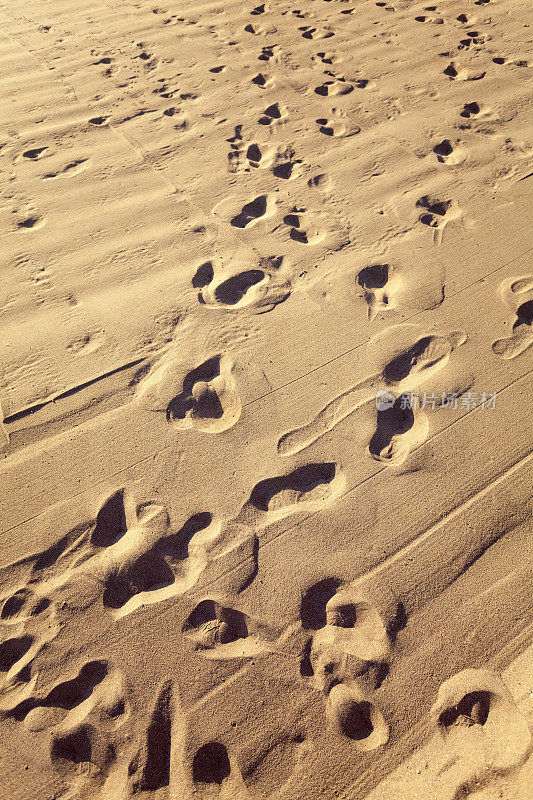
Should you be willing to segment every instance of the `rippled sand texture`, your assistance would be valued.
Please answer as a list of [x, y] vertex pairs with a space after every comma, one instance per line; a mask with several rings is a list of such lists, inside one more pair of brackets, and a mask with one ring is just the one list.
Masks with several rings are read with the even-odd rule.
[[533, 349], [531, 50], [532, 9], [525, 0], [453, 0], [433, 6], [405, 1], [303, 0], [299, 3], [171, 0], [160, 6], [141, 0], [0, 0], [0, 227], [2, 236], [0, 286], [0, 800], [423, 800], [529, 800], [532, 779], [531, 360]]

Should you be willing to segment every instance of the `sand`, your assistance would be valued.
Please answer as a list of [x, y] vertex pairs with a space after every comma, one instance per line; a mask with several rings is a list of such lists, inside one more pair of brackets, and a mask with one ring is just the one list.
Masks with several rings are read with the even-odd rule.
[[160, 6], [143, 0], [3, 0], [0, 4], [0, 213], [2, 266], [0, 289], [0, 800], [463, 800], [528, 800], [532, 777], [532, 434], [530, 406], [533, 285], [531, 254], [533, 166], [531, 9], [526, 0], [453, 0], [434, 6], [405, 1], [303, 0], [299, 3], [171, 0]]

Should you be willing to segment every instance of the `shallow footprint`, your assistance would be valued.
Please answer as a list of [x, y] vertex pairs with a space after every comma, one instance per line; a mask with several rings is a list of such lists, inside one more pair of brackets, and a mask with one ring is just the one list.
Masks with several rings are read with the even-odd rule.
[[270, 632], [267, 628], [241, 612], [224, 605], [215, 598], [206, 598], [195, 607], [182, 627], [182, 632], [193, 642], [195, 649], [204, 657], [214, 659], [239, 658], [256, 656], [269, 650], [269, 642], [277, 638], [275, 632]]
[[527, 350], [533, 343], [533, 276], [529, 275], [519, 278], [506, 279], [502, 283], [500, 289], [502, 300], [516, 315], [516, 319], [513, 325], [512, 334], [508, 337], [496, 340], [492, 345], [493, 352], [507, 360], [515, 358]]
[[345, 486], [345, 476], [334, 463], [317, 463], [303, 466], [286, 475], [261, 481], [254, 488], [249, 499], [238, 515], [237, 521], [256, 525], [265, 526], [298, 512], [310, 513], [328, 506], [341, 494]]
[[378, 394], [384, 392], [390, 400], [391, 406], [403, 393], [417, 391], [422, 383], [446, 366], [453, 352], [467, 340], [463, 333], [455, 331], [443, 336], [433, 335], [421, 337], [413, 346], [402, 351], [388, 362], [381, 373], [369, 376], [328, 402], [311, 422], [283, 435], [278, 442], [278, 453], [283, 456], [292, 455], [308, 447], [331, 430], [339, 423], [366, 403], [377, 400]]
[[441, 684], [432, 714], [447, 746], [453, 754], [468, 762], [473, 769], [475, 777], [505, 773], [521, 764], [531, 751], [532, 737], [527, 721], [518, 710], [507, 687], [496, 673], [484, 669], [465, 669]]

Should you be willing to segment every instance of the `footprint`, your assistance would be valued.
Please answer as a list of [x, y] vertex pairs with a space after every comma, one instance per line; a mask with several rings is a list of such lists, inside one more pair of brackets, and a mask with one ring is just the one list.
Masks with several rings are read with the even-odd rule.
[[469, 764], [476, 778], [490, 774], [500, 774], [508, 772], [523, 763], [532, 750], [532, 735], [526, 720], [516, 708], [509, 690], [498, 675], [486, 669], [466, 669], [450, 678], [441, 685], [431, 713], [448, 748], [455, 756]]
[[502, 300], [516, 315], [516, 319], [513, 325], [512, 334], [508, 337], [496, 340], [492, 345], [493, 352], [506, 360], [515, 358], [527, 350], [533, 342], [533, 276], [529, 275], [519, 278], [506, 279], [502, 283], [500, 289]]
[[298, 512], [312, 513], [333, 503], [342, 493], [345, 487], [345, 476], [334, 463], [317, 463], [303, 466], [286, 475], [261, 481], [253, 489], [249, 499], [237, 516], [236, 521], [257, 526], [263, 527]]
[[228, 355], [215, 355], [185, 374], [183, 364], [178, 361], [164, 361], [153, 368], [137, 387], [136, 400], [143, 408], [153, 411], [164, 411], [170, 424], [181, 430], [193, 429], [206, 433], [220, 433], [234, 426], [240, 418], [241, 410], [241, 402], [233, 375], [233, 362]]
[[321, 117], [315, 120], [316, 123], [319, 127], [319, 131], [325, 135], [333, 137], [348, 137], [360, 133], [361, 128], [347, 120], [346, 113], [340, 110], [333, 108], [329, 117]]
[[491, 60], [498, 65], [508, 65], [520, 67], [527, 67], [531, 64], [526, 60], [520, 59], [511, 59], [507, 57], [496, 57]]
[[321, 96], [328, 97], [332, 96], [345, 95], [350, 93], [354, 90], [354, 86], [343, 79], [337, 79], [325, 82], [314, 89], [315, 93]]
[[264, 126], [270, 126], [279, 123], [288, 116], [286, 109], [284, 107], [280, 107], [280, 103], [273, 103], [265, 109], [262, 116], [259, 118], [258, 123]]
[[275, 61], [279, 61], [281, 50], [280, 45], [274, 44], [276, 45], [268, 45], [263, 47], [259, 56], [258, 55], [258, 59], [262, 61], [269, 61], [273, 59]]
[[402, 283], [395, 269], [390, 264], [375, 264], [362, 269], [357, 276], [357, 283], [363, 291], [363, 297], [368, 306], [368, 317], [371, 322], [378, 314], [395, 308], [397, 295]]
[[265, 30], [262, 26], [250, 24], [248, 24], [244, 27], [244, 31], [252, 34], [253, 35], [259, 35], [265, 32]]
[[236, 761], [228, 752], [227, 748], [220, 741], [210, 741], [205, 743], [195, 752], [191, 766], [191, 785], [187, 789], [185, 800], [193, 800], [193, 798], [200, 800], [214, 800], [218, 798], [222, 800], [252, 800], [252, 796], [248, 791], [244, 782], [242, 774]]
[[260, 195], [251, 201], [243, 206], [239, 214], [233, 217], [230, 222], [231, 226], [243, 229], [252, 227], [263, 219], [268, 219], [274, 212], [275, 202], [269, 195]]
[[332, 688], [328, 696], [327, 713], [330, 725], [337, 733], [353, 741], [357, 750], [361, 752], [368, 752], [374, 750], [387, 743], [389, 736], [389, 728], [383, 716], [379, 710], [359, 689], [356, 685], [338, 684]]
[[268, 639], [275, 638], [267, 628], [241, 612], [223, 605], [218, 599], [209, 597], [203, 600], [195, 607], [182, 627], [182, 631], [189, 640], [194, 644], [194, 648], [204, 657], [214, 659], [239, 658], [246, 658], [256, 656], [269, 650]]
[[[317, 52], [316, 58], [318, 58], [321, 62], [325, 64], [332, 65], [339, 62], [343, 60], [333, 54], [325, 51]], [[315, 57], [312, 58], [315, 60]]]
[[372, 458], [392, 466], [399, 466], [406, 460], [411, 451], [426, 440], [429, 432], [429, 421], [427, 415], [418, 408], [411, 408], [409, 395], [401, 395], [395, 399], [392, 407], [378, 410], [376, 430], [369, 444], [368, 451]]
[[455, 62], [451, 62], [445, 69], [443, 72], [450, 80], [465, 81], [474, 81], [479, 80], [485, 77], [486, 73], [485, 71], [477, 71], [469, 70], [463, 67], [457, 67]]
[[465, 158], [464, 150], [456, 145], [454, 146], [449, 139], [445, 139], [433, 148], [433, 152], [436, 154], [438, 162], [451, 165], [455, 165], [463, 162]]
[[36, 160], [40, 158], [44, 152], [45, 152], [49, 149], [48, 146], [42, 146], [44, 147], [34, 148], [23, 152], [22, 156], [27, 159]]
[[292, 211], [284, 217], [284, 223], [290, 228], [289, 235], [292, 240], [304, 245], [313, 245], [318, 244], [324, 240], [326, 236], [326, 232], [322, 229], [317, 227], [313, 224], [311, 216], [307, 213], [305, 208], [294, 207]]
[[87, 355], [96, 351], [104, 344], [106, 337], [105, 331], [101, 329], [86, 334], [80, 338], [72, 341], [66, 346], [66, 350], [73, 355]]
[[306, 591], [302, 599], [301, 616], [303, 628], [314, 631], [301, 665], [302, 674], [311, 678], [315, 688], [327, 694], [336, 683], [359, 681], [359, 687], [365, 686], [372, 691], [379, 686], [388, 673], [388, 664], [394, 640], [398, 632], [405, 624], [405, 610], [386, 588], [379, 584], [369, 585], [363, 579], [344, 586], [337, 579], [326, 579], [319, 582]]
[[458, 205], [454, 200], [441, 200], [429, 195], [425, 195], [416, 202], [416, 206], [426, 210], [419, 217], [419, 221], [423, 224], [434, 229], [434, 241], [437, 245], [441, 242], [444, 229], [449, 222], [459, 219], [461, 215], [461, 210]]
[[33, 637], [24, 633], [22, 635], [8, 638], [1, 642], [0, 647], [0, 687], [2, 691], [10, 687], [19, 680], [20, 673], [26, 668], [36, 653], [35, 641]]
[[37, 215], [31, 215], [17, 222], [17, 227], [21, 230], [37, 230], [41, 228], [45, 225], [45, 219]]
[[43, 177], [43, 179], [55, 179], [66, 175], [70, 177], [77, 175], [86, 169], [90, 164], [90, 158], [79, 158], [68, 163], [62, 168], [54, 172], [47, 173]]
[[282, 268], [283, 257], [272, 257], [260, 260], [261, 269], [250, 269], [232, 274], [222, 270], [215, 276], [211, 261], [201, 265], [193, 279], [193, 286], [200, 289], [198, 300], [208, 308], [232, 310], [239, 310], [245, 307], [252, 308], [258, 313], [270, 312], [277, 304], [284, 302], [290, 295], [291, 289], [290, 281], [287, 276], [287, 271]]
[[60, 726], [66, 729], [72, 720], [79, 722], [79, 714], [86, 716], [99, 695], [97, 688], [108, 675], [109, 671], [107, 662], [103, 660], [95, 660], [85, 664], [74, 678], [61, 682], [52, 688], [45, 696], [40, 698], [35, 697], [29, 699], [14, 709], [13, 716], [24, 723], [29, 730], [36, 732]]
[[429, 23], [441, 25], [445, 22], [441, 17], [419, 15], [414, 18], [416, 22], [423, 23]]
[[228, 356], [214, 356], [187, 374], [183, 382], [183, 390], [171, 400], [167, 407], [167, 419], [173, 424], [184, 429], [193, 428], [203, 432], [220, 433], [234, 426], [240, 417], [241, 411], [241, 402], [237, 393], [235, 381], [232, 374], [233, 364]]
[[467, 339], [464, 335], [456, 331], [445, 336], [426, 336], [421, 338], [410, 348], [402, 352], [388, 363], [380, 374], [371, 376], [360, 382], [329, 402], [310, 423], [283, 435], [278, 442], [278, 452], [283, 456], [292, 455], [308, 447], [331, 430], [340, 422], [363, 405], [375, 399], [378, 391], [391, 392], [392, 402], [402, 394], [418, 390], [421, 383], [426, 381], [447, 364], [453, 351]]
[[273, 77], [266, 76], [262, 73], [258, 73], [258, 74], [254, 76], [251, 80], [252, 83], [263, 88], [273, 88], [275, 81]]
[[483, 109], [485, 107], [474, 101], [464, 104], [463, 109], [460, 114], [461, 117], [469, 119], [469, 118], [477, 116], [483, 113], [488, 113]]
[[334, 32], [324, 29], [320, 30], [316, 28], [308, 26], [303, 26], [299, 28], [299, 29], [303, 38], [313, 40], [329, 38], [333, 37], [335, 35]]

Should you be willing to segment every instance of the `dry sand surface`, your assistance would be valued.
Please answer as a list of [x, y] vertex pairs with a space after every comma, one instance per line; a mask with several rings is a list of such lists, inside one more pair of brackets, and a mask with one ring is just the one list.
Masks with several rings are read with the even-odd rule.
[[407, 0], [267, 0], [160, 0], [0, 0], [0, 130], [2, 262], [0, 277], [0, 800], [503, 800], [531, 798], [533, 706], [531, 508], [532, 203], [533, 167], [531, 8], [529, 0], [448, 0], [433, 6]]

